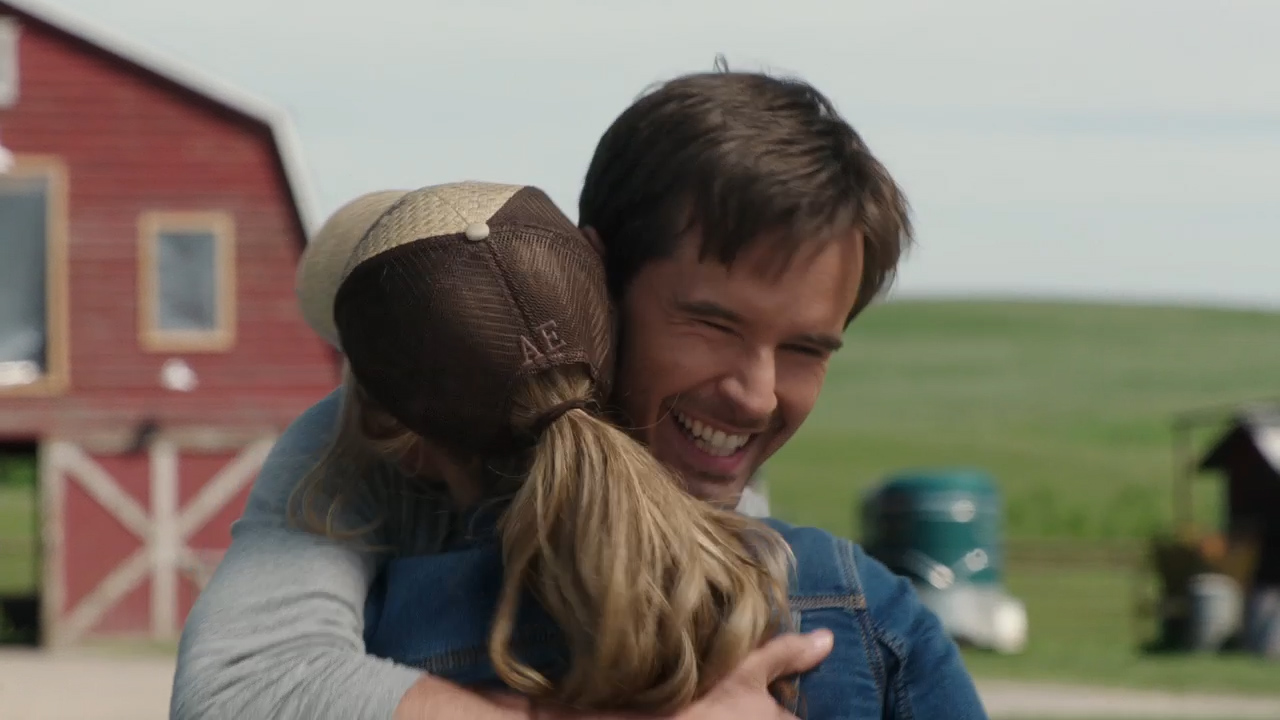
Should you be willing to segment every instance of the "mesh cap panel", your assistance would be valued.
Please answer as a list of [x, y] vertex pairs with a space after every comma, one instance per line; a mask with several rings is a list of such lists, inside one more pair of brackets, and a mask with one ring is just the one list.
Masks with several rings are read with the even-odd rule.
[[[376, 247], [348, 271], [335, 300], [334, 317], [352, 372], [373, 400], [410, 429], [468, 451], [484, 453], [512, 450], [516, 440], [510, 425], [512, 389], [524, 377], [561, 366], [580, 365], [596, 380], [597, 400], [606, 397], [612, 370], [613, 317], [605, 285], [602, 258], [586, 238], [539, 189], [523, 187], [512, 194], [510, 186], [467, 183], [421, 189], [405, 196], [372, 225], [361, 244]], [[496, 206], [491, 197], [498, 193], [508, 196], [485, 222], [472, 222], [460, 233], [454, 217], [445, 234], [434, 235], [419, 208], [440, 214], [440, 203], [467, 199], [466, 209]]]

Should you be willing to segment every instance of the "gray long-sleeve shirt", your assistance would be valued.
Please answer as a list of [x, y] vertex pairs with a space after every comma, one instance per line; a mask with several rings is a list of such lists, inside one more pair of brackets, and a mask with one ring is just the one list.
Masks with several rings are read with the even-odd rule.
[[242, 518], [233, 525], [231, 546], [191, 611], [181, 639], [170, 711], [171, 720], [318, 720], [325, 718], [389, 720], [402, 696], [419, 676], [418, 671], [365, 655], [363, 639], [363, 608], [368, 588], [378, 568], [375, 555], [287, 526], [286, 507], [294, 486], [317, 459], [332, 436], [341, 400], [336, 391], [305, 412], [287, 429], [271, 451], [253, 487]]
[[[288, 526], [286, 513], [290, 494], [307, 471], [314, 465], [332, 436], [340, 408], [340, 391], [335, 391], [297, 418], [273, 447], [252, 489], [243, 516], [233, 525], [231, 546], [190, 613], [180, 643], [170, 711], [171, 720], [390, 720], [402, 696], [420, 676], [419, 671], [367, 655], [363, 643], [363, 610], [369, 586], [378, 570], [378, 555]], [[750, 493], [739, 507], [750, 515], [768, 515], [767, 501]], [[363, 524], [361, 517], [344, 517], [339, 523]], [[344, 506], [346, 513], [359, 513], [353, 507]]]

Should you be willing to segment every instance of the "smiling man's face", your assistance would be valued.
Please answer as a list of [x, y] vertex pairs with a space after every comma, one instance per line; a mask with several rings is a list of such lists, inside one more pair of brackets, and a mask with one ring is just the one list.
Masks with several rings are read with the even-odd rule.
[[733, 506], [754, 472], [793, 435], [815, 406], [832, 354], [839, 348], [846, 321], [857, 297], [862, 268], [862, 237], [854, 231], [808, 244], [780, 271], [769, 242], [758, 242], [742, 252], [731, 266], [697, 256], [701, 240], [696, 231], [686, 234], [670, 257], [649, 262], [638, 271], [621, 300], [622, 340], [615, 401], [625, 413], [634, 433], [657, 457], [679, 473], [691, 493], [703, 499]]

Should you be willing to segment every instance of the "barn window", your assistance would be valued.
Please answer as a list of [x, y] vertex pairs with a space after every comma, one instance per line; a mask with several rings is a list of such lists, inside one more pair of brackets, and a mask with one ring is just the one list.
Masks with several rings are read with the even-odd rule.
[[19, 34], [17, 21], [10, 17], [0, 17], [0, 108], [7, 109], [15, 106], [18, 96], [19, 88], [18, 40]]
[[143, 215], [140, 221], [140, 343], [144, 349], [157, 352], [221, 352], [231, 348], [235, 338], [235, 315], [234, 230], [232, 218], [227, 213], [183, 213], [151, 212]]
[[66, 233], [65, 170], [57, 160], [18, 156], [10, 171], [0, 175], [0, 289], [0, 395], [46, 395], [59, 393], [65, 386], [67, 375], [66, 336]]

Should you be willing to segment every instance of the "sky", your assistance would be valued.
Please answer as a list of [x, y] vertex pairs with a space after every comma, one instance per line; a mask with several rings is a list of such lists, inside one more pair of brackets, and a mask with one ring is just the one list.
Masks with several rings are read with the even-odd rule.
[[582, 175], [603, 129], [648, 85], [682, 73], [710, 69], [718, 52], [734, 67], [800, 75], [828, 95], [902, 184], [914, 209], [918, 245], [903, 265], [896, 294], [1059, 297], [1280, 308], [1280, 3], [1273, 0], [683, 0], [465, 0], [47, 0], [282, 106], [297, 126], [323, 215], [364, 191], [473, 179], [539, 185], [573, 217]]

